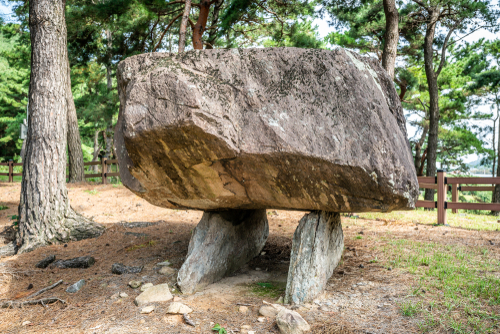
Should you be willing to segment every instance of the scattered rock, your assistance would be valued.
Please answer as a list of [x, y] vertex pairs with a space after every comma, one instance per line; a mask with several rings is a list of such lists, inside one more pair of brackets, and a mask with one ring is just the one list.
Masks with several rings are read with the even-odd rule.
[[127, 284], [133, 289], [135, 289], [141, 286], [142, 284], [142, 282], [140, 281], [131, 281]]
[[115, 263], [114, 265], [113, 263], [111, 270], [113, 274], [119, 274], [117, 275], [126, 274], [133, 274], [142, 272], [143, 266], [140, 267], [126, 266], [120, 263]]
[[162, 267], [158, 272], [159, 274], [166, 275], [171, 275], [177, 273], [177, 270], [173, 268], [169, 267]]
[[150, 288], [154, 286], [152, 283], [146, 283], [142, 285], [140, 289], [141, 291], [142, 292], [143, 292]]
[[27, 288], [27, 290], [29, 290], [33, 289], [34, 285], [33, 287], [33, 284], [30, 283]]
[[148, 314], [154, 311], [155, 310], [155, 306], [153, 305], [149, 305], [151, 306], [147, 306], [141, 309], [140, 313], [143, 314]]
[[239, 307], [238, 311], [243, 314], [244, 314], [248, 313], [248, 309], [249, 310], [247, 306], [239, 306]]
[[283, 296], [280, 296], [276, 302], [278, 304], [283, 304], [284, 303], [284, 299]]
[[259, 317], [258, 316], [257, 321], [262, 323], [265, 322], [265, 317]]
[[306, 332], [310, 330], [309, 324], [303, 319], [299, 313], [284, 308], [279, 311], [276, 317], [276, 322], [282, 334], [301, 334]]
[[136, 306], [141, 306], [149, 303], [158, 302], [165, 302], [171, 300], [173, 297], [171, 293], [167, 283], [163, 283], [165, 284], [160, 284], [149, 288], [136, 297], [135, 302]]
[[360, 263], [359, 268], [364, 268], [364, 266], [365, 265], [361, 264]]
[[144, 324], [145, 323], [145, 319], [141, 319], [139, 322], [140, 324]]
[[27, 326], [31, 324], [31, 321], [24, 321], [22, 324], [22, 326]]
[[174, 296], [173, 301], [174, 302], [179, 302], [183, 299], [177, 296]]
[[66, 292], [71, 293], [75, 293], [79, 291], [85, 284], [85, 280], [83, 278], [72, 285], [69, 286], [66, 290]]
[[127, 293], [123, 292], [121, 292], [120, 294], [119, 292], [119, 297], [122, 298], [128, 298], [129, 297]]
[[111, 295], [110, 299], [113, 300], [118, 299], [120, 294], [121, 293], [117, 292], [115, 293], [112, 295]]
[[273, 306], [267, 305], [262, 305], [259, 310], [259, 314], [265, 317], [273, 318], [274, 319], [278, 313], [278, 309], [277, 311]]
[[170, 266], [171, 264], [168, 260], [166, 261], [162, 261], [164, 262], [157, 263], [157, 266]]
[[35, 267], [44, 269], [48, 267], [49, 265], [55, 261], [56, 257], [55, 255], [50, 255], [48, 256], [42, 260], [38, 262], [35, 266]]
[[187, 306], [179, 302], [172, 302], [168, 307], [166, 313], [169, 314], [188, 314], [192, 312], [193, 310]]
[[213, 212], [204, 212], [201, 220], [195, 229], [190, 240], [187, 257], [178, 274], [177, 283], [184, 294], [191, 294], [235, 271], [240, 268], [253, 258], [259, 255], [266, 242], [269, 232], [266, 210], [233, 210]]
[[58, 268], [62, 269], [71, 268], [88, 268], [95, 264], [95, 260], [93, 257], [89, 256], [81, 256], [83, 257], [72, 258], [74, 259], [63, 260], [59, 260], [54, 262], [49, 266], [52, 268]]

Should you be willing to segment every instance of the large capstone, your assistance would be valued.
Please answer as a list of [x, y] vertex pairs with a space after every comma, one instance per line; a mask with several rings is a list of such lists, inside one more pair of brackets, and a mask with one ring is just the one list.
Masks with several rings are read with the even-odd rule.
[[265, 245], [269, 232], [268, 222], [265, 209], [257, 210], [232, 210], [217, 212], [205, 212], [201, 220], [194, 231], [189, 244], [187, 257], [178, 274], [177, 282], [182, 292], [189, 294], [201, 289], [207, 285], [217, 281], [240, 268], [253, 258], [258, 255]]
[[337, 212], [389, 211], [399, 209], [413, 209], [418, 195], [418, 185], [406, 132], [402, 107], [392, 81], [376, 60], [343, 49], [319, 50], [288, 48], [259, 48], [261, 49], [199, 50], [179, 54], [149, 53], [127, 58], [118, 65], [118, 85], [120, 100], [120, 112], [115, 134], [115, 142], [122, 181], [128, 188], [153, 204], [169, 208], [188, 208], [205, 210], [273, 208]]
[[293, 238], [292, 249], [285, 296], [285, 303], [293, 303], [297, 304], [310, 301], [324, 290], [327, 282], [341, 259], [344, 247], [344, 241], [340, 216], [340, 213], [334, 213], [320, 212], [316, 211], [305, 215], [300, 221]]

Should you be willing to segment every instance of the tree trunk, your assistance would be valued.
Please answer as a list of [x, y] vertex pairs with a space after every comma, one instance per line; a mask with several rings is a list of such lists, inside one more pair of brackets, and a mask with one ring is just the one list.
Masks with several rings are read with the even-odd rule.
[[391, 79], [394, 79], [395, 64], [397, 53], [397, 49], [399, 38], [399, 32], [398, 25], [399, 15], [398, 11], [396, 7], [395, 0], [383, 0], [384, 11], [385, 15], [386, 23], [386, 29], [384, 38], [385, 40], [384, 48], [382, 58], [382, 66], [387, 72]]
[[200, 5], [200, 10], [198, 19], [193, 30], [193, 47], [195, 50], [199, 50], [203, 49], [203, 42], [202, 37], [206, 27], [207, 22], [211, 4], [209, 0], [201, 0]]
[[69, 170], [69, 183], [84, 182], [84, 165], [82, 148], [75, 105], [71, 88], [70, 72], [69, 59], [67, 62], [68, 75], [67, 86], [67, 124], [68, 128], [67, 133], [67, 143], [69, 159], [68, 158]]
[[416, 144], [416, 149], [415, 147], [416, 152], [414, 162], [416, 172], [418, 176], [422, 176], [421, 169], [423, 162], [422, 156], [421, 154], [421, 150], [425, 141], [429, 127], [426, 123], [423, 128], [421, 136], [419, 140]]
[[29, 125], [26, 148], [26, 157], [23, 163], [23, 174], [19, 210], [19, 229], [16, 242], [19, 253], [30, 251], [44, 245], [99, 236], [103, 231], [103, 227], [88, 220], [74, 212], [70, 207], [66, 187], [66, 150], [67, 128], [67, 96], [68, 72], [65, 15], [65, 8], [63, 0], [31, 0], [29, 4], [29, 25], [31, 37], [31, 76], [29, 96]]
[[[437, 150], [438, 140], [439, 118], [439, 94], [437, 82], [437, 76], [433, 67], [433, 43], [439, 11], [437, 10], [429, 10], [430, 20], [427, 26], [424, 42], [424, 55], [425, 69], [428, 87], [430, 101], [429, 112], [429, 132], [427, 148], [427, 167], [426, 176], [436, 176], [436, 170]], [[425, 200], [434, 200], [434, 189], [426, 189], [425, 194]]]
[[[93, 153], [93, 157], [92, 162], [97, 161], [101, 147], [99, 144], [98, 139], [100, 131], [101, 130], [96, 130], [94, 134], [94, 142]], [[96, 165], [92, 166], [92, 171], [95, 173], [99, 172], [98, 171], [98, 167], [99, 166]]]
[[495, 177], [496, 156], [496, 150], [495, 146], [496, 138], [496, 123], [497, 119], [494, 119], [493, 123], [493, 138], [492, 143], [493, 151], [493, 163], [492, 172], [492, 176]]
[[184, 52], [186, 41], [186, 33], [189, 16], [189, 15], [191, 8], [191, 0], [185, 0], [185, 6], [181, 22], [179, 33], [179, 43], [178, 52], [180, 53]]
[[[495, 203], [500, 203], [500, 185], [497, 184], [492, 195], [492, 202]], [[500, 175], [500, 124], [498, 127], [498, 141], [497, 139], [498, 144], [497, 151], [498, 157], [498, 161], [496, 175]], [[497, 114], [497, 119], [500, 112], [500, 108], [499, 101], [497, 92], [495, 95], [496, 100]], [[492, 211], [491, 213], [496, 216], [500, 216], [500, 211]]]

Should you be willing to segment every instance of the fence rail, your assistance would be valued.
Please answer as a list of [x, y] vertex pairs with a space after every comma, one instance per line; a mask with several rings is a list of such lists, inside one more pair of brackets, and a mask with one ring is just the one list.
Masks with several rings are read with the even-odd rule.
[[[119, 177], [119, 172], [108, 172], [108, 166], [115, 164], [118, 168], [118, 161], [115, 159], [110, 159], [104, 158], [99, 161], [87, 162], [84, 163], [84, 167], [87, 166], [101, 166], [101, 172], [92, 174], [84, 174], [85, 179], [94, 178], [101, 178], [102, 184], [108, 184], [108, 177]], [[24, 165], [21, 163], [15, 163], [11, 160], [5, 163], [0, 163], [0, 166], [8, 166], [9, 170], [8, 173], [0, 173], [0, 176], [8, 176], [8, 182], [13, 182], [14, 176], [22, 176], [22, 173], [14, 173], [14, 167]], [[65, 177], [69, 177], [68, 172]]]
[[[457, 213], [457, 209], [474, 210], [500, 211], [500, 203], [466, 203], [458, 202], [458, 191], [494, 191], [495, 187], [491, 185], [500, 184], [500, 177], [483, 177], [479, 178], [471, 177], [447, 177], [445, 171], [438, 171], [436, 177], [418, 177], [419, 188], [429, 189], [433, 189], [437, 190], [437, 201], [424, 201], [420, 200], [416, 202], [416, 207], [431, 208], [437, 208], [438, 214], [438, 224], [446, 224], [446, 210], [451, 209], [453, 213]], [[452, 199], [449, 203], [446, 197], [448, 191], [451, 191]], [[466, 186], [468, 185], [489, 185], [491, 186]], [[465, 186], [460, 185], [465, 183]]]

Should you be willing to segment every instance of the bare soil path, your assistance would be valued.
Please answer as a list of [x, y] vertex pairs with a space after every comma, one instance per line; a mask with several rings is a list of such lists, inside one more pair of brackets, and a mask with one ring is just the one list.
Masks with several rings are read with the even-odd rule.
[[[236, 273], [192, 296], [182, 296], [175, 288], [175, 275], [161, 275], [156, 264], [168, 260], [176, 270], [180, 268], [186, 255], [191, 233], [203, 214], [198, 211], [172, 210], [156, 207], [139, 198], [122, 186], [78, 184], [69, 186], [69, 194], [73, 209], [108, 227], [100, 238], [44, 247], [30, 253], [0, 259], [0, 300], [26, 300], [27, 291], [34, 292], [61, 280], [63, 284], [39, 297], [57, 297], [66, 301], [66, 305], [58, 303], [0, 310], [0, 333], [215, 333], [210, 330], [214, 323], [219, 323], [231, 333], [244, 333], [243, 325], [249, 325], [255, 333], [279, 333], [273, 319], [257, 322], [258, 310], [263, 301], [275, 302], [284, 292], [291, 246], [291, 238], [303, 212], [278, 211], [269, 210], [270, 236], [262, 254]], [[300, 306], [297, 310], [313, 326], [313, 333], [422, 333], [422, 316], [409, 317], [402, 312], [409, 299], [422, 297], [414, 296], [415, 287], [419, 287], [418, 278], [407, 270], [389, 267], [390, 255], [384, 250], [391, 241], [403, 240], [475, 247], [487, 247], [492, 257], [500, 260], [500, 232], [472, 231], [449, 227], [435, 227], [407, 222], [351, 219], [342, 216], [346, 250], [342, 261], [329, 282], [327, 290], [312, 303]], [[167, 283], [182, 300], [195, 311], [190, 316], [198, 325], [194, 328], [183, 323], [181, 317], [165, 315], [168, 303], [158, 303], [154, 312], [148, 315], [142, 314], [132, 301], [141, 292], [126, 286], [129, 281], [137, 279], [156, 284]], [[12, 224], [10, 217], [17, 214], [20, 184], [0, 183], [0, 204], [9, 208], [0, 211], [0, 231]], [[61, 260], [89, 254], [96, 259], [96, 264], [87, 269], [37, 269], [35, 263], [52, 254]], [[117, 262], [133, 266], [145, 266], [140, 274], [118, 276], [111, 273], [111, 265]], [[86, 279], [86, 285], [76, 294], [65, 293], [66, 288], [80, 279]], [[240, 313], [238, 303], [250, 304], [248, 313]], [[117, 292], [125, 292], [130, 297], [111, 299]], [[436, 326], [430, 332], [448, 332], [441, 326]], [[500, 314], [498, 306], [492, 305], [492, 314]], [[151, 223], [133, 226], [131, 222]]]

